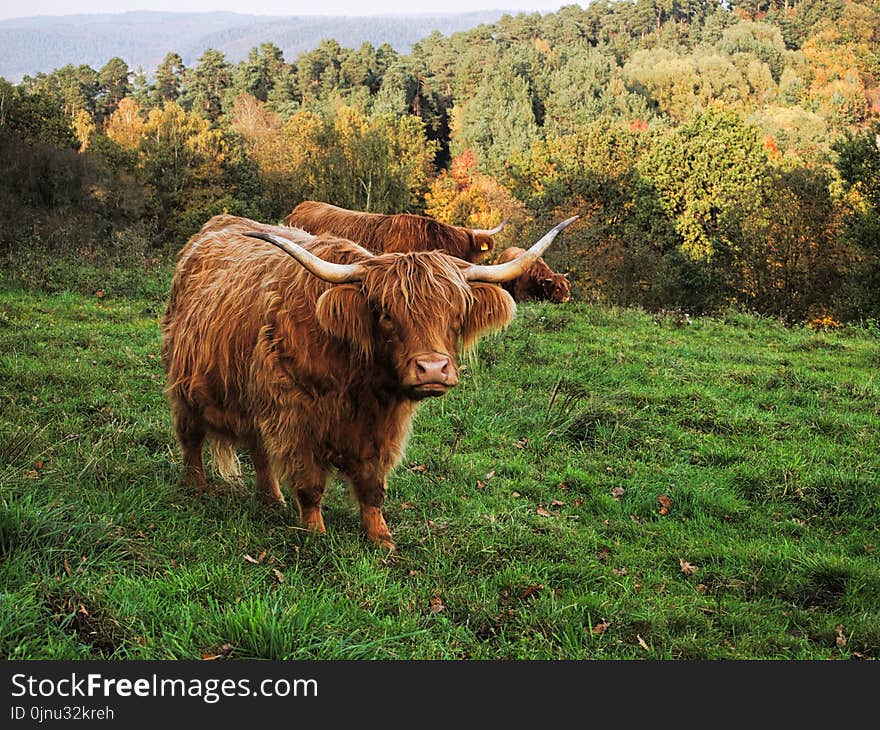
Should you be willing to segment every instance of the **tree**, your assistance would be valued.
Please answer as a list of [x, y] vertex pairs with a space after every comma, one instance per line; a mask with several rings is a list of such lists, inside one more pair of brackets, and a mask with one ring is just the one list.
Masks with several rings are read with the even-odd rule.
[[274, 43], [266, 42], [255, 48], [251, 49], [247, 60], [239, 64], [235, 72], [235, 87], [237, 92], [249, 94], [261, 101], [267, 101], [277, 82], [282, 79], [288, 68], [284, 61], [283, 52]]
[[423, 208], [436, 145], [427, 140], [423, 123], [413, 116], [381, 115], [368, 116], [360, 108], [343, 105], [325, 109], [322, 115], [305, 109], [295, 113], [285, 122], [252, 95], [237, 98], [233, 107], [232, 128], [242, 139], [248, 155], [256, 164], [275, 218], [284, 217], [300, 200], [311, 199], [330, 201], [343, 207], [380, 212], [418, 211]]
[[36, 90], [29, 93], [22, 88], [11, 85], [4, 79], [0, 78], [0, 131], [17, 137], [22, 141], [32, 145], [41, 143], [54, 146], [77, 149], [79, 142], [71, 126], [72, 120], [59, 105], [57, 99], [52, 93], [42, 90]]
[[431, 182], [426, 198], [426, 214], [442, 222], [474, 228], [492, 228], [502, 220], [509, 219], [501, 236], [515, 241], [516, 235], [530, 220], [524, 205], [492, 177], [478, 171], [476, 154], [471, 150], [465, 150], [462, 154], [453, 159], [449, 170], [444, 170]]
[[200, 57], [195, 68], [186, 75], [187, 80], [181, 100], [184, 107], [213, 122], [217, 121], [223, 112], [223, 104], [225, 93], [232, 83], [232, 66], [228, 63], [224, 54], [218, 50], [209, 48]]
[[93, 116], [96, 111], [96, 99], [99, 93], [99, 83], [98, 72], [86, 65], [75, 66], [68, 64], [48, 74], [39, 73], [34, 77], [24, 76], [21, 87], [29, 93], [38, 93], [53, 97], [66, 115], [73, 117], [82, 109]]
[[767, 195], [762, 205], [741, 216], [734, 214], [739, 220], [731, 235], [736, 249], [735, 270], [730, 272], [730, 282], [738, 303], [750, 309], [777, 316], [791, 323], [828, 313], [853, 263], [853, 254], [840, 235], [842, 208], [834, 203], [829, 193], [829, 177], [825, 172], [801, 167], [771, 170], [768, 188], [773, 193]]
[[730, 246], [730, 230], [731, 214], [751, 210], [760, 205], [768, 178], [768, 158], [756, 128], [747, 126], [732, 113], [711, 108], [695, 116], [689, 123], [659, 135], [651, 150], [640, 160], [639, 170], [656, 189], [663, 207], [672, 219], [681, 238], [682, 251], [693, 259], [708, 260]]
[[539, 137], [539, 130], [535, 117], [527, 82], [509, 68], [489, 70], [473, 96], [453, 107], [451, 126], [452, 130], [451, 149], [454, 155], [458, 155], [468, 148], [475, 151], [483, 169], [490, 174], [500, 172], [515, 153], [525, 154]]
[[167, 101], [176, 101], [180, 98], [183, 87], [183, 81], [186, 69], [181, 56], [174, 52], [169, 52], [157, 68], [152, 91], [153, 99], [158, 106]]
[[131, 72], [127, 64], [120, 57], [113, 57], [101, 68], [98, 74], [99, 89], [98, 94], [98, 113], [101, 118], [109, 117], [116, 109], [121, 101], [131, 90]]
[[845, 317], [855, 319], [880, 318], [880, 123], [875, 122], [870, 129], [857, 133], [846, 133], [833, 147], [838, 156], [836, 166], [845, 186], [849, 211], [845, 223], [845, 236], [859, 254], [860, 261], [855, 265], [851, 279], [841, 296], [839, 305]]

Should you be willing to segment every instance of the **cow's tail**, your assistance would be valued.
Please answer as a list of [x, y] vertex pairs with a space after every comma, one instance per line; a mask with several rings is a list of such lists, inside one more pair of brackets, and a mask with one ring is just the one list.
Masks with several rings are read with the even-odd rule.
[[238, 480], [241, 476], [241, 466], [235, 446], [232, 442], [211, 439], [210, 445], [213, 468], [223, 480], [232, 481]]

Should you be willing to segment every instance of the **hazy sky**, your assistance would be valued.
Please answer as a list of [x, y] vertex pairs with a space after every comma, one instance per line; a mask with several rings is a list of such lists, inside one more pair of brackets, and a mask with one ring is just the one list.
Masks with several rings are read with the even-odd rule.
[[226, 11], [247, 14], [282, 15], [370, 15], [394, 13], [448, 13], [490, 9], [498, 9], [516, 11], [554, 11], [563, 5], [576, 4], [587, 5], [585, 0], [580, 2], [553, 0], [430, 0], [419, 2], [409, 0], [323, 0], [319, 2], [300, 0], [184, 0], [30, 0], [24, 3], [0, 0], [0, 19], [42, 15], [61, 15], [85, 13], [115, 13], [133, 10], [189, 11], [193, 12]]

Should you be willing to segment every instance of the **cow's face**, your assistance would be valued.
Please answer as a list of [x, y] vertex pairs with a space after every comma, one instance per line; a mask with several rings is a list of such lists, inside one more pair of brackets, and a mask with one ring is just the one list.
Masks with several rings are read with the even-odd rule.
[[458, 354], [460, 349], [472, 346], [482, 333], [507, 326], [515, 310], [513, 300], [502, 288], [492, 285], [465, 281], [460, 263], [439, 251], [377, 256], [367, 264], [367, 272], [362, 283], [334, 286], [320, 297], [317, 308], [318, 321], [328, 333], [347, 342], [374, 362], [384, 364], [403, 393], [415, 400], [442, 395], [459, 383]]
[[570, 301], [570, 283], [565, 274], [555, 273], [550, 276], [545, 277], [539, 281], [545, 299], [555, 303], [564, 303]]

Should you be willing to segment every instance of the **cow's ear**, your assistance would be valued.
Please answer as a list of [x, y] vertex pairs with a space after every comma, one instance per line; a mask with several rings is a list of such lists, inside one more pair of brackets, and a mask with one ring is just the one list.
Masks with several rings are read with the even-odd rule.
[[373, 316], [366, 299], [361, 292], [359, 284], [342, 284], [330, 288], [319, 297], [316, 306], [316, 317], [321, 328], [330, 336], [345, 341], [368, 359], [372, 353], [373, 327]]
[[485, 256], [492, 250], [494, 242], [493, 238], [485, 234], [475, 233], [469, 231], [468, 233], [469, 243], [472, 253], [479, 257]]
[[465, 316], [461, 334], [464, 350], [470, 349], [483, 334], [504, 328], [510, 323], [516, 311], [516, 305], [509, 293], [499, 286], [485, 283], [475, 283], [470, 286], [474, 297], [473, 303]]

